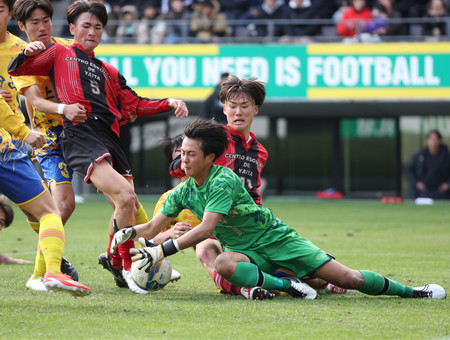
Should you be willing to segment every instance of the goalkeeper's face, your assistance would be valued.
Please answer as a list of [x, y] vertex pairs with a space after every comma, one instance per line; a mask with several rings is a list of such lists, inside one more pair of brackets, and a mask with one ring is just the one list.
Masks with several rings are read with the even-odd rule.
[[226, 115], [228, 124], [235, 130], [242, 133], [248, 137], [254, 117], [258, 112], [258, 107], [250, 96], [244, 93], [239, 93], [230, 98], [224, 105], [224, 114]]
[[191, 139], [186, 137], [183, 141], [181, 149], [181, 153], [182, 167], [187, 176], [193, 177], [197, 185], [201, 186], [205, 182], [208, 177], [210, 171], [214, 160], [214, 154], [212, 154], [205, 156], [203, 151], [201, 147], [201, 140]]

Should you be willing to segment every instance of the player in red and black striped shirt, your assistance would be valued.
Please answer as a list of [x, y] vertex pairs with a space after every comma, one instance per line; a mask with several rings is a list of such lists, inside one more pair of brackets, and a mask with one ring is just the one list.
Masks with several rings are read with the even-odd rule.
[[[258, 142], [254, 133], [250, 131], [254, 118], [258, 113], [259, 107], [264, 103], [265, 95], [265, 87], [262, 83], [253, 78], [247, 79], [240, 79], [234, 75], [230, 75], [223, 85], [220, 94], [220, 99], [224, 106], [224, 114], [226, 115], [228, 123], [225, 127], [228, 135], [228, 145], [224, 153], [216, 159], [215, 164], [225, 166], [233, 170], [239, 177], [242, 181], [244, 186], [258, 205], [261, 205], [261, 196], [259, 190], [261, 183], [261, 173], [267, 161], [268, 153], [262, 144]], [[172, 176], [179, 177], [183, 177], [184, 173], [180, 168], [182, 160], [178, 157], [171, 165], [170, 172]]]
[[[64, 130], [60, 138], [64, 157], [73, 170], [83, 176], [86, 182], [91, 182], [105, 194], [114, 207], [114, 218], [117, 228], [121, 229], [135, 224], [136, 202], [137, 198], [126, 178], [132, 176], [128, 161], [119, 143], [119, 121], [123, 118], [128, 119], [131, 114], [137, 116], [150, 115], [174, 109], [176, 117], [183, 118], [188, 114], [184, 101], [172, 99], [152, 100], [140, 97], [127, 86], [125, 78], [112, 66], [96, 58], [94, 52], [101, 39], [103, 29], [107, 22], [107, 13], [104, 5], [96, 2], [77, 1], [68, 7], [67, 14], [70, 30], [74, 37], [74, 43], [71, 47], [54, 44], [45, 47], [43, 43], [38, 41], [31, 43], [17, 56], [11, 61], [8, 70], [11, 75], [49, 75], [58, 101], [60, 105], [78, 103], [86, 107], [86, 120], [82, 123], [75, 123], [64, 117]], [[120, 256], [117, 260], [111, 258], [114, 268], [122, 265]], [[110, 230], [110, 235], [114, 235], [114, 230]]]

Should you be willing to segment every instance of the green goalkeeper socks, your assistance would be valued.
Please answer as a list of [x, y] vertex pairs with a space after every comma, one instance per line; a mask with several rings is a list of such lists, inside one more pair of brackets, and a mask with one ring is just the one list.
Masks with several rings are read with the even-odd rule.
[[289, 281], [278, 278], [263, 272], [254, 264], [246, 262], [238, 262], [236, 266], [236, 270], [230, 279], [227, 279], [227, 281], [234, 285], [242, 287], [253, 287], [258, 286], [270, 290], [281, 290], [285, 291], [290, 285]]
[[362, 270], [360, 271], [364, 278], [365, 282], [363, 286], [359, 291], [369, 295], [397, 295], [401, 297], [412, 297], [413, 293], [413, 287], [405, 286], [395, 281], [386, 278], [381, 275], [371, 271]]

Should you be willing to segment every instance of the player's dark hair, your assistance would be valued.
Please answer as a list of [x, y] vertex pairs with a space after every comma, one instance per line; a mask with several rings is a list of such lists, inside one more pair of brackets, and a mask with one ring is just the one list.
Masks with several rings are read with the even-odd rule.
[[254, 103], [258, 106], [262, 106], [264, 102], [266, 94], [265, 86], [263, 82], [258, 80], [254, 77], [241, 79], [233, 74], [230, 74], [227, 79], [222, 85], [219, 96], [221, 102], [224, 104], [237, 94], [246, 94], [253, 99]]
[[171, 138], [169, 137], [164, 137], [162, 140], [164, 144], [163, 152], [169, 162], [169, 163], [173, 161], [173, 157], [172, 156], [173, 150], [180, 146], [182, 144], [184, 136], [183, 134], [180, 134], [176, 136]]
[[11, 12], [13, 8], [14, 2], [14, 0], [4, 0], [4, 1], [8, 8], [8, 12]]
[[438, 130], [434, 129], [432, 130], [431, 130], [427, 133], [426, 138], [427, 140], [431, 135], [432, 134], [436, 134], [436, 135], [440, 141], [442, 140], [442, 136], [440, 132]]
[[384, 15], [388, 15], [388, 12], [385, 6], [380, 3], [376, 2], [378, 3], [376, 3], [372, 6], [372, 10], [377, 10], [381, 13], [386, 14]]
[[201, 141], [201, 148], [205, 156], [212, 154], [216, 155], [214, 161], [223, 154], [228, 144], [228, 140], [226, 131], [224, 125], [215, 123], [211, 120], [205, 121], [201, 119], [196, 119], [196, 120], [187, 125], [184, 130], [184, 134], [186, 138], [193, 139]]
[[39, 9], [43, 10], [51, 19], [53, 15], [53, 6], [49, 0], [18, 0], [14, 2], [13, 10], [13, 14], [15, 19], [25, 25], [25, 21], [29, 18], [34, 10]]
[[6, 197], [2, 195], [1, 197], [0, 195], [0, 209], [5, 215], [5, 219], [4, 228], [6, 228], [10, 226], [14, 218], [14, 212], [12, 208], [7, 201]]
[[108, 19], [106, 8], [102, 3], [94, 1], [89, 2], [82, 0], [78, 0], [70, 5], [67, 10], [66, 14], [67, 18], [67, 22], [70, 24], [75, 24], [79, 16], [84, 13], [89, 13], [97, 17], [104, 27], [106, 26]]

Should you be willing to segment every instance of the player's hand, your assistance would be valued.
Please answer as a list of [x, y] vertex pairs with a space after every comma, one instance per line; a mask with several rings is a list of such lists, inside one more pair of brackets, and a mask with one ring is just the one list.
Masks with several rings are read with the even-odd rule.
[[110, 253], [111, 254], [115, 254], [116, 251], [118, 246], [129, 240], [135, 239], [136, 235], [136, 229], [132, 227], [128, 227], [120, 230], [116, 232], [111, 242]]
[[175, 109], [175, 112], [174, 113], [176, 117], [181, 119], [187, 117], [188, 115], [188, 110], [186, 105], [184, 101], [176, 99], [169, 98], [168, 100], [168, 104], [171, 108]]
[[3, 98], [8, 104], [12, 102], [13, 96], [10, 90], [2, 90], [4, 89], [0, 90], [0, 94]]
[[448, 191], [450, 187], [448, 183], [447, 182], [443, 182], [438, 188], [439, 193], [440, 192], [444, 192]]
[[76, 104], [69, 104], [64, 107], [64, 111], [63, 112], [66, 118], [67, 118], [71, 121], [77, 123], [84, 123], [87, 118], [86, 108], [82, 105], [78, 103], [74, 103]]
[[32, 262], [27, 260], [19, 259], [11, 259], [14, 260], [10, 263], [15, 264], [32, 264]]
[[416, 184], [416, 188], [420, 191], [425, 191], [427, 188], [423, 182], [419, 181]]
[[133, 262], [141, 260], [142, 266], [149, 266], [146, 268], [151, 268], [154, 264], [160, 261], [165, 258], [161, 245], [154, 247], [136, 248], [132, 248], [129, 250], [130, 254], [134, 254], [136, 255], [131, 258]]
[[38, 161], [37, 156], [35, 152], [35, 149], [33, 149], [31, 153], [30, 158], [32, 162], [36, 162]]
[[127, 119], [129, 123], [134, 123], [136, 121], [137, 117], [137, 115], [130, 113], [128, 119]]
[[172, 234], [171, 232], [171, 237], [172, 239], [176, 239], [180, 237], [192, 229], [191, 225], [188, 223], [182, 222], [178, 222], [171, 228]]
[[28, 44], [24, 51], [25, 56], [29, 57], [34, 56], [38, 54], [42, 51], [45, 50], [45, 45], [43, 42], [39, 41], [35, 41], [29, 44]]
[[39, 132], [32, 130], [31, 132], [25, 140], [25, 142], [29, 144], [33, 147], [35, 148], [39, 148], [43, 146], [46, 142], [44, 135]]

